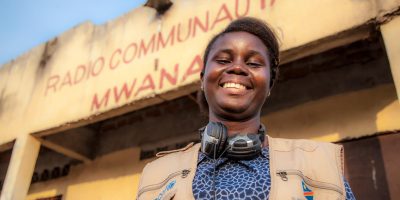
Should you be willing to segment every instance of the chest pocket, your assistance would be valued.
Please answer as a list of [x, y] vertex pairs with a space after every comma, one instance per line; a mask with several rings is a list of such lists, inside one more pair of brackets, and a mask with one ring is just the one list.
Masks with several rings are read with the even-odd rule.
[[[287, 169], [285, 170], [277, 170], [275, 175], [279, 176], [284, 185], [289, 186], [291, 185], [292, 188], [297, 188], [298, 190], [297, 192], [293, 191], [294, 199], [304, 199], [308, 200], [317, 199], [332, 199], [339, 200], [345, 198], [343, 191], [339, 186], [334, 184], [316, 180], [310, 178], [304, 175], [301, 171], [293, 169]], [[325, 195], [328, 193], [329, 197]]]
[[297, 170], [277, 170], [277, 175], [280, 176], [283, 181], [288, 181], [292, 176], [292, 178], [297, 176], [299, 178], [308, 186], [309, 186], [320, 189], [329, 190], [334, 191], [341, 195], [344, 195], [343, 192], [340, 187], [334, 184], [324, 182], [311, 179], [304, 175], [301, 171]]

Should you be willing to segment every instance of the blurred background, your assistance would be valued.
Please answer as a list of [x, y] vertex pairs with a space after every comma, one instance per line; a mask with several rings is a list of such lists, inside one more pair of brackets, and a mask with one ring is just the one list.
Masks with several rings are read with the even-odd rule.
[[270, 136], [295, 139], [302, 138], [341, 144], [345, 147], [345, 175], [357, 199], [400, 199], [400, 160], [398, 154], [400, 150], [400, 26], [400, 0], [373, 1], [267, 0], [206, 0], [90, 1], [49, 2], [43, 0], [34, 2], [26, 1], [0, 2], [0, 41], [0, 176], [1, 200], [16, 199], [42, 200], [71, 199], [135, 199], [141, 171], [146, 164], [154, 159], [157, 152], [179, 148], [199, 140], [198, 130], [209, 121], [200, 111], [196, 99], [204, 49], [210, 39], [233, 20], [247, 15], [267, 21], [274, 29], [281, 43], [281, 62], [279, 79], [262, 110], [262, 120]]

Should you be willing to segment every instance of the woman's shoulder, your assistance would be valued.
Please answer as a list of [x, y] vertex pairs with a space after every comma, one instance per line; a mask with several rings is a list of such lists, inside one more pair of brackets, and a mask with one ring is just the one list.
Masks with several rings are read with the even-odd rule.
[[185, 154], [191, 153], [199, 150], [200, 145], [199, 143], [195, 144], [196, 143], [192, 142], [183, 147], [178, 149], [169, 150], [165, 151], [161, 151], [156, 154], [156, 157], [159, 158], [175, 156]]
[[329, 149], [340, 149], [343, 147], [340, 145], [328, 142], [312, 140], [308, 139], [295, 139], [279, 138], [275, 138], [268, 136], [268, 138], [266, 141], [268, 145], [269, 146], [275, 149], [285, 150], [296, 149], [300, 149], [308, 151], [312, 151], [318, 148]]
[[142, 176], [150, 176], [154, 175], [154, 172], [168, 174], [173, 173], [176, 171], [192, 168], [197, 162], [199, 147], [200, 149], [200, 144], [191, 143], [186, 146], [182, 148], [174, 150], [167, 151], [163, 151], [156, 154], [157, 158], [146, 165], [142, 172]]

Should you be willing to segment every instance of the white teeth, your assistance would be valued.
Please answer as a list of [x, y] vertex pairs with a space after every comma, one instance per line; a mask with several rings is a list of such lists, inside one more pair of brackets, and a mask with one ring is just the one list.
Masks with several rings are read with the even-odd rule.
[[245, 89], [245, 86], [237, 83], [224, 83], [223, 86], [223, 88], [230, 88], [241, 89]]

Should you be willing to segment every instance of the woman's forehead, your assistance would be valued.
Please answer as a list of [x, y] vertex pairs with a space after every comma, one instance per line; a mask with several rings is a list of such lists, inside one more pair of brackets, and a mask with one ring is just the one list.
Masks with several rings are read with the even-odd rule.
[[267, 48], [261, 40], [256, 36], [252, 34], [245, 32], [229, 32], [231, 33], [226, 33], [217, 38], [210, 50], [210, 53], [222, 52], [237, 51], [241, 51], [258, 52], [262, 55], [266, 56]]

